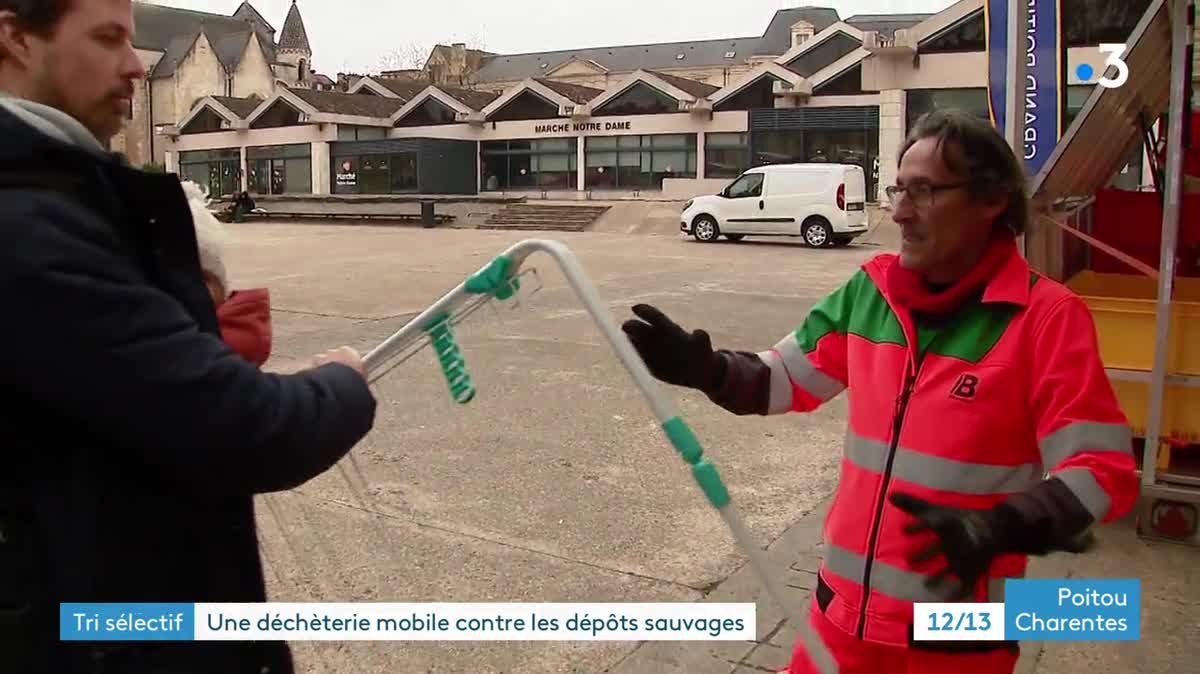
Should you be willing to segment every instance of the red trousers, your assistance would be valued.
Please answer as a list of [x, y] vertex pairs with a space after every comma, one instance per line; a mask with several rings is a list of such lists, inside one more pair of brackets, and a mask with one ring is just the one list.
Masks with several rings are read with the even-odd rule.
[[975, 653], [950, 653], [885, 645], [862, 641], [843, 631], [828, 620], [813, 600], [810, 615], [810, 628], [797, 639], [786, 674], [1013, 674], [1019, 655], [1006, 649]]

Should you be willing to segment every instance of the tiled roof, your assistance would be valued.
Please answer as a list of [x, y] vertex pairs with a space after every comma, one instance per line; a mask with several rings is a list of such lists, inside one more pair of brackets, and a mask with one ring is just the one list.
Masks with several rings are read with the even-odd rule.
[[244, 98], [213, 96], [212, 98], [242, 119], [246, 119], [256, 109], [263, 103], [263, 99], [256, 96], [252, 96]]
[[[802, 19], [813, 25], [814, 33], [818, 33], [841, 20], [835, 8], [810, 6], [777, 10], [762, 36], [741, 37], [638, 45], [601, 47], [531, 53], [486, 56], [477, 77], [479, 82], [506, 82], [547, 76], [552, 70], [571, 61], [594, 62], [609, 71], [623, 73], [639, 70], [667, 70], [685, 67], [718, 67], [746, 64], [751, 56], [780, 56], [792, 47], [791, 27]], [[898, 14], [894, 15], [858, 15], [845, 21], [862, 30], [875, 30], [892, 34], [896, 29], [909, 27], [931, 16], [926, 14]]]
[[651, 74], [662, 79], [669, 84], [698, 98], [703, 98], [719, 90], [719, 87], [698, 81], [671, 75], [655, 71], [646, 71]]
[[396, 95], [405, 102], [409, 101], [430, 85], [427, 81], [396, 78], [387, 78], [375, 77], [371, 79]]
[[[640, 69], [660, 69], [695, 66], [735, 65], [744, 63], [753, 54], [758, 38], [757, 37], [580, 49], [549, 52], [503, 55], [486, 57], [478, 74], [479, 82], [496, 82], [517, 81], [528, 78], [547, 76], [548, 72], [571, 61], [594, 61], [610, 71], [630, 72]], [[685, 55], [682, 60], [676, 59], [679, 54]], [[732, 53], [732, 57], [724, 58], [726, 53]]]
[[499, 96], [500, 94], [493, 92], [471, 90], [442, 86], [437, 86], [438, 89], [475, 111], [480, 111]]
[[792, 47], [791, 27], [802, 19], [813, 25], [814, 34], [818, 33], [841, 20], [836, 9], [825, 7], [800, 7], [778, 10], [757, 44], [755, 54], [777, 56], [784, 54]]
[[213, 36], [206, 31], [215, 54], [218, 59], [228, 72], [235, 72], [250, 41], [251, 35], [250, 31], [217, 36]]
[[307, 89], [289, 88], [288, 90], [320, 112], [385, 119], [389, 117], [401, 108], [405, 102], [401, 100], [379, 96], [318, 91]]
[[536, 81], [559, 94], [578, 104], [585, 104], [594, 99], [601, 94], [604, 90], [589, 87], [542, 78], [536, 78]]
[[[181, 61], [187, 54], [202, 30], [211, 44], [217, 58], [226, 68], [235, 68], [239, 64], [254, 28], [250, 22], [239, 18], [210, 13], [135, 2], [134, 9], [135, 32], [134, 45], [137, 49], [165, 52], [151, 75], [152, 79], [171, 76]], [[270, 33], [258, 31], [269, 63], [275, 60], [274, 47]]]
[[262, 23], [267, 30], [273, 33], [275, 32], [275, 28], [252, 4], [247, 1], [243, 1], [233, 15], [234, 17], [247, 16], [251, 17]]

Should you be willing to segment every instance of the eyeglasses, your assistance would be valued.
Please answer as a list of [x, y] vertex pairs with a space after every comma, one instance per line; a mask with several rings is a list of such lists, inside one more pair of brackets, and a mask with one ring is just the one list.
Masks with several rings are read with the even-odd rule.
[[926, 183], [917, 183], [903, 187], [894, 185], [885, 187], [885, 192], [893, 208], [897, 207], [902, 194], [906, 192], [916, 207], [924, 209], [933, 205], [935, 194], [939, 192], [963, 188], [971, 183], [965, 182], [952, 184], [938, 185]]

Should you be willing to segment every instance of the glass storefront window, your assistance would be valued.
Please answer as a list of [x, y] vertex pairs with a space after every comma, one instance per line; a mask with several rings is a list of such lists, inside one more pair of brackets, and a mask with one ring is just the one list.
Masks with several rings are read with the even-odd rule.
[[391, 167], [388, 155], [362, 157], [359, 172], [360, 189], [363, 194], [377, 194], [390, 192], [390, 173]]
[[253, 147], [247, 148], [247, 161], [250, 174], [248, 178], [248, 189], [253, 193], [265, 195], [292, 194], [312, 194], [311, 146], [307, 144]]
[[853, 129], [831, 129], [783, 130], [756, 132], [754, 139], [754, 149], [755, 165], [787, 163], [833, 163], [854, 164], [862, 167], [866, 178], [868, 194], [874, 194], [878, 183], [879, 131], [876, 127]]
[[417, 154], [413, 152], [390, 155], [391, 179], [391, 193], [417, 192], [418, 188]]
[[986, 50], [986, 30], [984, 12], [980, 10], [955, 24], [926, 39], [919, 47], [919, 52], [923, 54], [977, 52]]
[[1090, 47], [1105, 43], [1125, 43], [1150, 4], [1150, 0], [1063, 0], [1061, 7], [1064, 41], [1067, 47]]
[[241, 149], [221, 149], [217, 150], [179, 152], [180, 172], [182, 178], [196, 183], [206, 190], [211, 198], [219, 198], [233, 194], [241, 189]]
[[416, 192], [418, 188], [418, 157], [416, 152], [401, 152], [388, 154], [371, 154], [352, 156], [337, 156], [332, 159], [333, 169], [332, 181], [334, 194], [382, 194]]
[[1067, 88], [1063, 127], [1064, 134], [1068, 129], [1080, 112], [1090, 96], [1091, 96], [1096, 85], [1069, 85]]
[[285, 193], [293, 193], [312, 194], [312, 170], [310, 157], [302, 159], [285, 159], [285, 170], [287, 178], [284, 184]]
[[453, 124], [457, 121], [455, 111], [434, 99], [428, 99], [398, 122], [396, 126], [406, 127]]
[[845, 56], [861, 46], [861, 40], [852, 37], [844, 33], [838, 32], [815, 47], [811, 47], [802, 55], [786, 64], [786, 67], [807, 78], [811, 76]]
[[337, 129], [338, 135], [338, 141], [382, 140], [387, 139], [387, 129], [380, 127], [366, 127], [346, 125], [338, 125]]
[[311, 163], [309, 159], [297, 159], [260, 159], [248, 161], [250, 173], [247, 187], [252, 193], [264, 195], [297, 194], [305, 194], [312, 193], [311, 177]]
[[749, 145], [746, 133], [708, 133], [705, 138], [705, 178], [733, 178], [738, 176], [750, 166]]
[[[586, 139], [586, 151], [590, 153], [594, 150], [616, 150], [618, 137], [595, 137]], [[638, 143], [640, 147], [640, 140]]]
[[990, 119], [988, 96], [986, 88], [960, 88], [956, 89], [933, 89], [913, 90], [907, 91], [906, 132], [911, 129], [922, 116], [937, 109], [958, 108], [986, 119]]
[[569, 190], [577, 188], [578, 161], [576, 137], [534, 140], [490, 141], [480, 143], [482, 187], [484, 191], [515, 190]]
[[669, 96], [645, 84], [639, 83], [601, 106], [593, 114], [598, 116], [615, 115], [669, 114], [679, 112], [679, 103]]
[[660, 189], [665, 178], [694, 178], [696, 174], [697, 151], [695, 134], [670, 134], [666, 135], [587, 138], [585, 184], [588, 189]]
[[847, 96], [867, 93], [862, 86], [862, 67], [860, 63], [852, 67], [814, 88], [813, 96]]

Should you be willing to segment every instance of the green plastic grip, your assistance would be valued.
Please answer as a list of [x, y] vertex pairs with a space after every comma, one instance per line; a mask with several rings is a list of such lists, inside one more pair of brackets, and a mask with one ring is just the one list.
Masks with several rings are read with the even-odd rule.
[[510, 278], [512, 259], [505, 255], [500, 255], [495, 258], [484, 268], [472, 275], [463, 285], [466, 292], [474, 294], [489, 294], [501, 300], [508, 300], [519, 288], [519, 279]]
[[452, 397], [458, 404], [466, 404], [475, 397], [476, 390], [465, 367], [465, 361], [453, 334], [449, 315], [443, 313], [431, 324], [427, 330], [440, 366], [449, 386]]
[[691, 465], [693, 476], [697, 483], [712, 505], [719, 509], [729, 504], [731, 500], [729, 493], [719, 476], [716, 467], [703, 457], [703, 449], [690, 427], [680, 417], [675, 417], [663, 423], [663, 428], [668, 438], [687, 463]]

